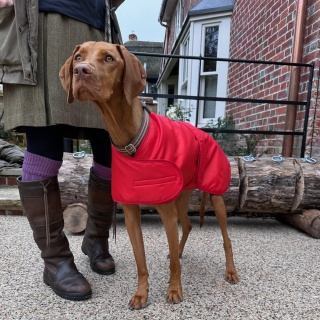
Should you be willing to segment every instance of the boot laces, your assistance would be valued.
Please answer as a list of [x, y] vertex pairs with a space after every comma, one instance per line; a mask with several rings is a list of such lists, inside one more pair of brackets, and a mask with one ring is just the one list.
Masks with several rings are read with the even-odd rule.
[[50, 247], [50, 222], [49, 218], [48, 199], [48, 191], [47, 186], [50, 184], [51, 180], [49, 180], [46, 184], [43, 182], [42, 181], [40, 182], [43, 188], [44, 196], [44, 201], [45, 215], [45, 219], [46, 237], [46, 247], [49, 251]]

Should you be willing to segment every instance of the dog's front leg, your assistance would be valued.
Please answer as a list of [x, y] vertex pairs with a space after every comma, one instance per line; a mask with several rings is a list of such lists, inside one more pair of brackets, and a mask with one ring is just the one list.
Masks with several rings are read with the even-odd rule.
[[131, 299], [129, 305], [131, 309], [138, 309], [147, 307], [148, 292], [149, 288], [148, 281], [148, 273], [143, 239], [141, 227], [141, 217], [140, 210], [138, 205], [126, 205], [122, 205], [124, 212], [126, 226], [130, 239], [137, 267], [138, 277], [138, 286], [137, 290]]
[[170, 303], [179, 303], [182, 299], [181, 273], [181, 269], [179, 257], [179, 245], [178, 222], [178, 215], [175, 203], [175, 201], [165, 204], [157, 205], [156, 208], [159, 213], [165, 228], [169, 246], [170, 264], [170, 275], [169, 286], [167, 294], [167, 301]]

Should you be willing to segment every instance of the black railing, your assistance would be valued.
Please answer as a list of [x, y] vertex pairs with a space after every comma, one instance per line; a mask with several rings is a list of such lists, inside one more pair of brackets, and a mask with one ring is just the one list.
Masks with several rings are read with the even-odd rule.
[[[261, 130], [249, 129], [245, 130], [229, 129], [219, 129], [219, 133], [230, 133], [253, 134], [276, 135], [280, 135], [301, 136], [302, 138], [300, 155], [304, 157], [305, 153], [307, 136], [308, 122], [312, 92], [312, 84], [314, 73], [314, 63], [307, 64], [303, 63], [277, 62], [273, 61], [253, 60], [238, 59], [218, 58], [211, 58], [199, 56], [187, 56], [179, 55], [161, 54], [141, 52], [135, 52], [131, 51], [131, 53], [137, 56], [147, 56], [157, 58], [167, 58], [168, 60], [179, 59], [189, 59], [202, 61], [209, 60], [231, 63], [261, 64], [268, 65], [273, 65], [293, 67], [305, 67], [309, 69], [309, 76], [307, 88], [307, 97], [305, 101], [274, 100], [264, 99], [237, 98], [223, 97], [206, 97], [200, 95], [200, 75], [201, 69], [199, 66], [199, 72], [197, 94], [196, 96], [171, 94], [147, 93], [143, 93], [143, 96], [157, 98], [182, 99], [197, 100], [196, 117], [196, 127], [198, 123], [198, 119], [199, 101], [216, 101], [233, 102], [248, 103], [271, 104], [293, 106], [303, 106], [305, 109], [304, 122], [302, 131], [289, 131], [267, 130]], [[207, 132], [217, 132], [216, 128], [202, 128], [200, 129]]]

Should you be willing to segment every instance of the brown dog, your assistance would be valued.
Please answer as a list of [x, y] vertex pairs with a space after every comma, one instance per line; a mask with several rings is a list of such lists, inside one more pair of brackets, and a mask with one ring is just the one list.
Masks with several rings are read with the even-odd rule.
[[[173, 190], [171, 186], [180, 182], [179, 177], [170, 177], [169, 172], [176, 170], [175, 164], [159, 160], [151, 173], [146, 173], [142, 180], [133, 180], [133, 185], [128, 184], [129, 190], [122, 188], [122, 183], [126, 184], [126, 180], [130, 181], [130, 175], [142, 164], [134, 159], [135, 155], [142, 152], [139, 148], [144, 138], [149, 125], [145, 119], [153, 116], [144, 111], [140, 101], [137, 97], [144, 89], [146, 82], [146, 73], [138, 59], [127, 51], [124, 47], [103, 42], [88, 42], [76, 47], [72, 55], [66, 62], [60, 72], [61, 83], [68, 94], [68, 102], [72, 103], [75, 98], [81, 101], [90, 100], [96, 104], [101, 113], [113, 143], [113, 171], [115, 166], [121, 171], [125, 166], [129, 168], [122, 178], [113, 173], [113, 195], [116, 201], [122, 202], [127, 230], [130, 238], [137, 266], [138, 276], [138, 289], [129, 302], [130, 308], [137, 309], [146, 307], [148, 295], [148, 273], [143, 240], [140, 222], [139, 193], [135, 188], [146, 190], [144, 185], [146, 180], [150, 184], [153, 180], [147, 176], [155, 174], [166, 186], [162, 191], [161, 184], [157, 185], [160, 197], [164, 194], [164, 198], [154, 200], [155, 207], [159, 213], [165, 228], [169, 244], [170, 266], [170, 277], [167, 295], [167, 302], [178, 303], [182, 300], [181, 271], [179, 256], [181, 256], [191, 227], [187, 212], [189, 199], [193, 190], [188, 188], [171, 197], [167, 191]], [[231, 283], [237, 283], [239, 279], [234, 264], [231, 244], [227, 230], [227, 215], [223, 199], [221, 195], [210, 194], [210, 199], [222, 232], [226, 261], [225, 279]], [[183, 233], [179, 244], [178, 221], [181, 223]], [[182, 125], [182, 130], [191, 131], [196, 130], [189, 126]], [[158, 174], [163, 168], [164, 172], [162, 176]], [[145, 192], [147, 199], [151, 193]], [[187, 156], [192, 160], [192, 154]], [[131, 159], [136, 162], [130, 164]], [[125, 161], [119, 165], [119, 161]]]

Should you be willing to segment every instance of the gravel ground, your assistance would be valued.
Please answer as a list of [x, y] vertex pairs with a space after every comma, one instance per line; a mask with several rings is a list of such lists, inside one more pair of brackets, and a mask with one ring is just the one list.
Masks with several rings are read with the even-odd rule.
[[136, 280], [136, 269], [131, 247], [125, 228], [123, 216], [118, 214], [117, 233], [117, 242], [110, 241], [111, 251], [116, 262], [116, 273], [111, 276], [102, 276], [91, 271], [87, 258], [80, 251], [82, 236], [67, 234], [78, 268], [91, 283], [93, 291], [93, 297], [87, 301], [77, 302], [67, 301], [56, 296], [51, 289], [42, 282], [42, 274], [43, 264], [40, 258], [40, 253], [32, 239], [32, 234], [25, 217], [0, 216], [0, 320], [17, 319], [165, 319], [222, 319], [226, 320], [239, 319], [282, 319], [294, 320], [308, 319], [316, 320], [320, 319], [320, 258], [319, 241], [289, 226], [284, 225], [273, 219], [229, 217], [229, 231], [233, 244], [235, 262], [240, 276], [240, 284], [231, 285], [224, 281], [224, 265], [225, 261], [220, 232], [215, 217], [206, 217], [204, 227], [200, 230], [198, 217], [191, 217], [194, 227], [188, 240], [182, 260], [182, 278], [184, 301], [176, 305], [171, 305], [165, 302], [169, 271], [169, 262], [167, 258], [167, 242], [164, 230], [158, 215], [144, 215], [142, 221], [150, 279], [149, 301], [147, 308], [136, 311], [128, 310], [128, 301], [135, 290]]

